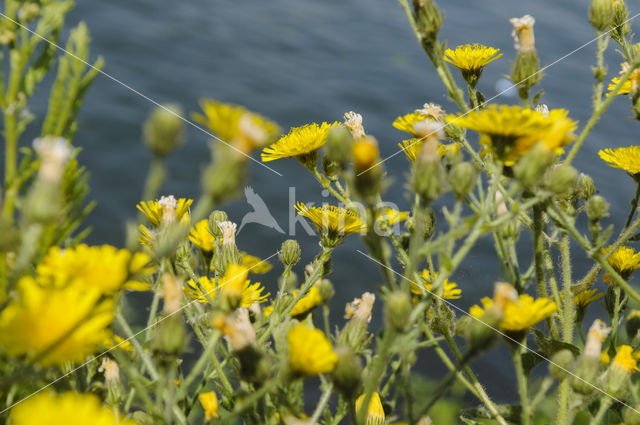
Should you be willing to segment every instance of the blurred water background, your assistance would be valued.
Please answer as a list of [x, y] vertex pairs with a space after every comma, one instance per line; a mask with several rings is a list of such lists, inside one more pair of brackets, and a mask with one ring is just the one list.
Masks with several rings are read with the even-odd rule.
[[[390, 125], [397, 116], [413, 111], [427, 101], [438, 103], [451, 112], [457, 112], [411, 31], [401, 6], [390, 0], [334, 0], [312, 1], [288, 0], [252, 1], [191, 0], [178, 2], [163, 0], [79, 1], [67, 24], [85, 19], [93, 37], [92, 52], [106, 57], [106, 72], [156, 101], [180, 103], [187, 112], [199, 111], [198, 100], [207, 97], [241, 104], [278, 122], [283, 129], [311, 122], [341, 120], [343, 113], [352, 109], [362, 114], [366, 130], [378, 139], [382, 157], [396, 153], [398, 141], [408, 137]], [[83, 105], [75, 144], [83, 148], [79, 160], [91, 170], [92, 196], [99, 204], [88, 220], [93, 228], [89, 243], [124, 244], [124, 220], [134, 218], [151, 156], [141, 143], [141, 124], [154, 105], [104, 76], [98, 76]], [[439, 1], [446, 14], [441, 36], [451, 47], [474, 41], [500, 48], [505, 55], [488, 66], [478, 88], [489, 98], [497, 93], [497, 82], [507, 73], [514, 54], [509, 18], [531, 13], [536, 19], [536, 42], [542, 65], [549, 64], [595, 38], [587, 19], [588, 0], [483, 1], [451, 0]], [[597, 149], [637, 144], [638, 123], [631, 120], [628, 99], [620, 96], [594, 130], [574, 164], [595, 179], [598, 190], [612, 202], [612, 221], [617, 230], [622, 226], [634, 187], [624, 173], [608, 167], [597, 156]], [[591, 44], [549, 68], [540, 86], [545, 91], [541, 101], [551, 108], [568, 108], [572, 117], [584, 125], [590, 114], [593, 78], [590, 67], [594, 62], [595, 44]], [[294, 160], [281, 160], [268, 164], [283, 174], [283, 178], [254, 163], [250, 164], [251, 186], [265, 201], [282, 227], [288, 229], [289, 187], [295, 187], [297, 201], [320, 200], [318, 183]], [[383, 282], [376, 264], [355, 251], [364, 247], [357, 237], [350, 237], [335, 253], [331, 278], [336, 288], [332, 320], [341, 326], [344, 303]], [[200, 173], [209, 160], [209, 136], [189, 127], [187, 143], [169, 158], [170, 178], [161, 193], [196, 198], [200, 192]], [[454, 302], [465, 310], [482, 296], [491, 295], [493, 282], [500, 279], [499, 263], [493, 253], [493, 238], [483, 237], [453, 278], [463, 289], [463, 298]], [[475, 362], [480, 380], [487, 385], [489, 393], [499, 402], [514, 401], [516, 384], [503, 347]], [[251, 223], [237, 238], [240, 248], [264, 258], [274, 253], [286, 236], [268, 228]], [[410, 208], [403, 191], [409, 166], [402, 153], [384, 163], [395, 184], [384, 195], [404, 209]], [[416, 364], [419, 371], [436, 379], [446, 372], [436, 356], [424, 351]], [[297, 230], [305, 261], [310, 261], [319, 249], [317, 239]], [[243, 199], [224, 206], [232, 220], [239, 221], [251, 208]], [[612, 50], [606, 55], [610, 77], [618, 73], [620, 59]], [[581, 277], [591, 262], [576, 253], [574, 276]], [[529, 265], [530, 238], [521, 237], [522, 265]], [[262, 280], [273, 293], [280, 264]], [[504, 96], [493, 102], [512, 103], [516, 99]], [[139, 300], [140, 315], [145, 314], [144, 298]], [[598, 305], [592, 314], [603, 315], [605, 311]], [[638, 5], [628, 1], [632, 16]], [[380, 313], [371, 326], [380, 326]]]

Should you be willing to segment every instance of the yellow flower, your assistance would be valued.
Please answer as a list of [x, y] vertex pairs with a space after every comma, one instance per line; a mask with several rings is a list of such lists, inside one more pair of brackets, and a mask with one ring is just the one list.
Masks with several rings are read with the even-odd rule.
[[290, 328], [287, 337], [289, 362], [293, 371], [308, 376], [332, 372], [338, 360], [337, 354], [334, 351], [332, 345], [321, 330], [309, 328], [302, 324]]
[[591, 303], [603, 297], [605, 295], [602, 293], [598, 293], [596, 288], [584, 291], [578, 294], [574, 298], [574, 304], [580, 307], [585, 307]]
[[36, 359], [43, 366], [59, 364], [69, 361], [82, 361], [88, 356], [96, 352], [111, 332], [108, 328], [114, 317], [114, 301], [109, 298], [101, 300], [102, 292], [82, 285], [70, 284], [62, 288], [39, 285], [33, 277], [22, 277], [18, 283], [18, 299], [9, 303], [0, 314], [0, 344], [9, 355], [26, 355]]
[[327, 234], [331, 236], [342, 236], [348, 234], [361, 232], [366, 230], [366, 224], [362, 222], [359, 216], [354, 212], [341, 207], [325, 205], [321, 207], [309, 207], [299, 201], [296, 205], [296, 209], [299, 214], [311, 220], [321, 234]]
[[256, 113], [250, 111], [239, 105], [229, 104], [210, 99], [205, 99], [200, 102], [204, 115], [195, 113], [191, 115], [195, 121], [206, 126], [221, 139], [247, 154], [254, 149], [264, 146], [280, 134], [280, 129], [277, 124]]
[[110, 350], [116, 348], [120, 350], [126, 351], [130, 352], [134, 350], [134, 348], [130, 340], [126, 340], [119, 336], [114, 334], [110, 335], [105, 335], [105, 339], [103, 340], [102, 344], [106, 349]]
[[602, 365], [605, 366], [609, 365], [610, 363], [610, 358], [609, 354], [605, 351], [602, 351], [600, 355], [600, 360]]
[[268, 261], [262, 260], [245, 252], [240, 252], [241, 258], [241, 264], [246, 267], [247, 267], [249, 272], [255, 274], [263, 274], [268, 272], [272, 269], [272, 265]]
[[[385, 415], [383, 407], [381, 402], [380, 397], [378, 392], [373, 392], [371, 395], [368, 407], [367, 407], [365, 419], [365, 425], [384, 425], [385, 421]], [[363, 394], [358, 397], [355, 404], [355, 408], [356, 412], [359, 412], [366, 396], [366, 394]]]
[[[634, 87], [640, 86], [640, 69], [635, 69], [630, 75], [628, 79], [621, 87], [617, 94], [630, 94], [634, 89]], [[629, 71], [630, 65], [626, 62], [621, 63], [621, 69], [619, 73], [619, 77], [612, 78], [611, 82], [608, 86], [608, 91], [607, 96], [611, 95], [615, 89], [615, 87], [621, 82], [621, 77], [625, 75]]]
[[440, 106], [434, 104], [428, 103], [422, 109], [418, 109], [413, 112], [397, 118], [393, 123], [393, 125], [396, 129], [407, 132], [415, 137], [422, 137], [423, 135], [416, 131], [415, 124], [426, 120], [433, 121], [440, 121], [444, 112]]
[[[171, 196], [167, 197], [162, 197], [160, 201], [156, 200], [152, 201], [142, 201], [137, 205], [137, 209], [143, 213], [149, 221], [152, 224], [157, 227], [162, 223], [163, 219], [167, 213], [173, 213], [172, 221], [179, 221], [183, 223], [188, 223], [189, 219], [189, 209], [193, 201], [190, 199], [180, 198], [176, 200]], [[163, 202], [166, 198], [168, 200], [173, 198], [174, 204], [169, 207], [163, 206]]]
[[204, 251], [211, 252], [215, 247], [215, 238], [209, 230], [209, 224], [207, 219], [203, 219], [195, 224], [195, 226], [190, 230], [189, 239], [191, 242]]
[[[623, 278], [628, 279], [633, 271], [640, 268], [640, 252], [636, 252], [632, 247], [620, 246], [607, 259], [608, 262]], [[602, 253], [607, 254], [611, 248], [611, 246], [602, 248]]]
[[[459, 299], [461, 296], [461, 291], [454, 282], [449, 282], [449, 280], [445, 279], [442, 285], [442, 290], [438, 291], [438, 295], [445, 299]], [[434, 272], [433, 279], [428, 269], [423, 269], [422, 274], [423, 281], [422, 282], [424, 289], [428, 292], [432, 291], [433, 285], [433, 281], [438, 278], [438, 273]], [[411, 293], [418, 295], [422, 295], [423, 293], [420, 288], [416, 284], [412, 282], [410, 286]]]
[[[314, 285], [310, 288], [308, 293], [299, 300], [289, 313], [290, 316], [295, 316], [306, 313], [311, 310], [318, 305], [322, 303], [323, 300], [321, 296], [318, 287]], [[263, 313], [265, 316], [269, 316], [273, 311], [273, 306], [271, 305], [264, 308]], [[295, 290], [291, 292], [294, 299], [295, 299], [300, 290]]]
[[291, 157], [300, 157], [309, 154], [313, 154], [326, 143], [328, 133], [331, 129], [340, 125], [337, 121], [331, 124], [324, 122], [319, 125], [315, 123], [297, 127], [291, 128], [290, 132], [268, 147], [264, 148], [261, 157], [263, 162], [266, 162], [282, 158]]
[[[613, 77], [611, 81], [607, 88], [609, 92], [608, 91], [607, 96], [611, 95], [611, 93], [615, 90], [616, 86], [620, 83], [621, 78], [617, 77]], [[631, 82], [632, 81], [628, 80], [623, 83], [623, 84], [618, 92], [618, 94], [629, 94], [631, 90]]]
[[473, 85], [469, 78], [475, 78], [475, 82], [480, 75], [483, 69], [486, 65], [502, 56], [498, 49], [475, 43], [474, 45], [468, 44], [459, 46], [454, 50], [446, 49], [443, 59], [461, 70], [466, 81]]
[[201, 393], [198, 398], [203, 408], [205, 415], [205, 420], [208, 420], [219, 417], [218, 408], [218, 401], [217, 396], [215, 392], [211, 391], [212, 392]]
[[411, 214], [407, 211], [399, 211], [395, 209], [389, 208], [383, 208], [385, 209], [376, 216], [376, 221], [380, 221], [383, 220], [389, 224], [389, 225], [393, 225], [400, 222], [405, 221]]
[[631, 146], [629, 147], [624, 147], [613, 150], [609, 148], [599, 151], [598, 154], [600, 158], [607, 162], [609, 166], [621, 169], [633, 174], [640, 174], [640, 146]]
[[[533, 299], [530, 295], [524, 294], [520, 294], [517, 303], [516, 301], [506, 300], [503, 318], [499, 324], [499, 328], [506, 331], [521, 331], [530, 328], [540, 321], [547, 318], [557, 310], [556, 304], [548, 298]], [[477, 318], [481, 318], [484, 312], [492, 306], [494, 301], [487, 297], [481, 298], [482, 307], [475, 305], [471, 307], [470, 314]]]
[[104, 425], [136, 425], [135, 421], [125, 420], [123, 415], [117, 415], [111, 407], [103, 406], [99, 398], [93, 394], [83, 394], [72, 392], [67, 392], [57, 395], [49, 390], [35, 395], [18, 404], [11, 410], [10, 421], [12, 425]]
[[135, 277], [140, 277], [151, 274], [154, 270], [149, 255], [142, 253], [132, 253], [125, 249], [120, 249], [107, 245], [90, 247], [82, 243], [74, 248], [62, 249], [58, 247], [52, 247], [36, 269], [40, 284], [62, 287], [71, 283], [76, 283], [87, 288], [94, 288], [106, 293], [114, 293], [122, 288], [134, 290], [150, 290], [150, 284], [134, 280]]
[[[220, 279], [219, 288], [222, 291], [237, 291], [233, 286], [236, 281], [240, 285], [239, 290], [241, 297], [240, 307], [250, 307], [254, 302], [261, 303], [267, 302], [270, 293], [263, 294], [264, 288], [260, 282], [251, 284], [250, 280], [246, 279], [246, 274], [243, 279], [233, 278], [231, 273], [242, 273], [241, 269], [229, 268], [225, 276]], [[207, 294], [211, 299], [215, 299], [216, 291], [215, 280], [202, 275], [198, 280], [203, 290], [200, 289], [195, 281], [191, 279], [187, 282], [184, 290], [185, 294], [193, 300], [202, 303], [208, 303]]]
[[555, 109], [548, 112], [548, 114], [519, 106], [491, 105], [487, 109], [472, 111], [465, 115], [458, 116], [448, 115], [447, 122], [465, 128], [473, 130], [481, 134], [480, 143], [484, 145], [507, 165], [513, 165], [518, 158], [525, 154], [536, 144], [540, 143], [549, 150], [555, 152], [575, 139], [574, 131], [578, 123], [568, 118], [568, 111], [561, 109]]
[[628, 345], [623, 345], [618, 347], [614, 358], [612, 363], [612, 367], [617, 367], [622, 369], [628, 373], [634, 373], [637, 369], [636, 360], [633, 355], [633, 348]]
[[[422, 148], [425, 140], [418, 138], [414, 138], [405, 140], [397, 145], [402, 149], [409, 161], [413, 162]], [[460, 147], [457, 143], [445, 144], [438, 144], [438, 153], [441, 158], [448, 153], [456, 153], [460, 151]]]

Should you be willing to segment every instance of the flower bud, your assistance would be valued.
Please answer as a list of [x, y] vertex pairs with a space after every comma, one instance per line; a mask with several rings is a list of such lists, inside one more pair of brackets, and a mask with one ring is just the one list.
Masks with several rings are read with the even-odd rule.
[[444, 302], [438, 301], [436, 304], [434, 313], [433, 317], [429, 320], [429, 325], [433, 332], [444, 335], [451, 333], [453, 324], [455, 323], [455, 314]]
[[37, 3], [33, 2], [27, 2], [19, 9], [19, 16], [20, 20], [24, 22], [28, 22], [37, 18], [40, 13], [40, 7]]
[[581, 172], [578, 177], [577, 184], [576, 193], [579, 198], [586, 201], [595, 193], [595, 185], [593, 179], [589, 176]]
[[382, 180], [384, 176], [384, 169], [383, 165], [379, 160], [379, 152], [377, 142], [374, 138], [367, 136], [354, 142], [352, 146], [352, 153], [354, 161], [355, 183], [356, 192], [367, 201], [373, 202], [380, 192], [382, 188]]
[[578, 173], [576, 169], [569, 165], [558, 165], [551, 168], [545, 177], [545, 187], [557, 195], [564, 198], [570, 198], [573, 194], [575, 190]]
[[222, 233], [223, 240], [218, 260], [214, 267], [219, 271], [219, 273], [224, 274], [229, 264], [241, 264], [241, 256], [235, 242], [235, 234], [237, 226], [236, 224], [229, 221], [224, 221], [222, 222], [218, 222], [218, 227]]
[[603, 32], [608, 29], [613, 20], [614, 14], [614, 8], [612, 0], [592, 0], [589, 11], [589, 20], [593, 27], [599, 32]]
[[333, 285], [330, 280], [326, 279], [322, 279], [315, 285], [318, 287], [319, 295], [323, 302], [328, 302], [335, 294], [335, 290]]
[[514, 83], [518, 85], [520, 96], [523, 97], [528, 96], [528, 90], [542, 79], [542, 74], [539, 70], [539, 62], [535, 47], [534, 28], [535, 20], [531, 15], [526, 15], [521, 18], [513, 18], [509, 21], [515, 26], [512, 35], [515, 41], [515, 46], [518, 53], [515, 60], [512, 65], [512, 71], [511, 78]]
[[298, 242], [292, 239], [288, 239], [283, 242], [279, 255], [280, 260], [285, 267], [290, 267], [294, 265], [299, 261], [301, 254], [301, 250]]
[[98, 371], [104, 373], [105, 383], [107, 390], [107, 396], [106, 401], [108, 405], [114, 406], [118, 406], [122, 400], [124, 393], [124, 389], [121, 383], [119, 373], [119, 368], [116, 362], [108, 357], [104, 357], [101, 365]]
[[594, 389], [593, 384], [599, 372], [600, 366], [600, 356], [603, 343], [611, 329], [605, 325], [606, 324], [597, 318], [590, 328], [588, 333], [587, 338], [583, 352], [579, 359], [575, 369], [575, 375], [571, 382], [573, 389], [577, 392], [583, 394], [590, 394]]
[[[384, 425], [385, 421], [385, 415], [384, 411], [378, 392], [372, 392], [369, 403], [364, 416], [365, 418], [365, 425]], [[360, 410], [364, 407], [361, 405], [365, 402], [366, 394], [362, 394], [356, 401], [355, 406], [356, 415], [361, 416]]]
[[569, 376], [567, 372], [573, 370], [574, 358], [573, 354], [570, 350], [566, 349], [562, 349], [553, 354], [551, 358], [551, 362], [549, 365], [549, 371], [552, 377], [558, 380], [564, 379]]
[[625, 0], [613, 0], [613, 16], [611, 25], [612, 27], [610, 35], [615, 40], [619, 42], [623, 42], [625, 38], [631, 31], [629, 20], [629, 13], [624, 1]]
[[448, 180], [451, 186], [453, 193], [457, 196], [462, 199], [469, 193], [472, 191], [475, 183], [475, 170], [472, 164], [468, 162], [462, 162], [453, 166], [448, 176]]
[[222, 230], [218, 227], [218, 223], [221, 222], [228, 221], [228, 216], [225, 211], [218, 210], [214, 210], [209, 216], [208, 220], [209, 224], [209, 229], [213, 236], [217, 239], [222, 238]]
[[420, 35], [420, 41], [426, 50], [430, 52], [437, 46], [438, 33], [442, 24], [442, 16], [437, 6], [433, 0], [413, 0], [414, 10], [414, 19]]
[[144, 124], [143, 129], [144, 142], [151, 151], [158, 157], [163, 157], [170, 153], [182, 143], [184, 138], [184, 124], [182, 118], [183, 111], [181, 107], [177, 105], [166, 105], [155, 108]]
[[517, 162], [513, 168], [514, 175], [520, 183], [529, 188], [536, 187], [542, 180], [546, 171], [553, 162], [554, 156], [552, 152], [542, 144], [538, 143]]
[[640, 329], [640, 310], [631, 310], [627, 316], [625, 327], [628, 338], [632, 340], [638, 336], [638, 332]]
[[609, 204], [607, 200], [603, 197], [599, 195], [594, 195], [587, 201], [586, 206], [586, 211], [588, 216], [590, 220], [596, 221], [608, 216], [609, 216]]
[[397, 290], [387, 294], [385, 301], [385, 317], [388, 326], [400, 333], [404, 332], [407, 328], [409, 324], [408, 320], [412, 309], [412, 303], [408, 294], [403, 291]]
[[351, 398], [360, 389], [362, 382], [362, 363], [359, 357], [347, 346], [338, 346], [335, 350], [338, 357], [338, 361], [334, 370], [331, 374], [331, 378], [338, 390], [342, 392], [346, 397]]
[[425, 141], [413, 165], [413, 169], [412, 184], [414, 192], [422, 197], [427, 204], [432, 202], [447, 190], [446, 174], [437, 151], [438, 143], [436, 138], [432, 138]]

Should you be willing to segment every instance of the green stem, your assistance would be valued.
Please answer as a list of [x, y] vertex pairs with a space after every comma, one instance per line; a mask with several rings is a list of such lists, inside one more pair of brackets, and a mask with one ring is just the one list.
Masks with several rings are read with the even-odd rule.
[[180, 389], [176, 396], [177, 401], [181, 399], [186, 395], [189, 385], [190, 385], [204, 369], [207, 365], [209, 358], [213, 353], [220, 338], [220, 331], [214, 331], [209, 340], [204, 350], [187, 376], [184, 380], [180, 387]]
[[327, 404], [331, 395], [333, 388], [333, 384], [329, 382], [326, 386], [316, 408], [313, 413], [309, 423], [312, 424], [316, 424]]
[[543, 243], [543, 206], [538, 204], [533, 206], [533, 232], [534, 254], [536, 284], [539, 296], [544, 297], [548, 297], [548, 293], [545, 281], [543, 259], [543, 252], [544, 248]]
[[518, 391], [520, 398], [522, 412], [521, 413], [521, 425], [530, 425], [531, 413], [528, 395], [528, 378], [525, 373], [524, 370], [522, 358], [522, 351], [517, 348], [512, 348], [512, 355], [516, 372], [518, 387]]
[[156, 381], [160, 379], [160, 375], [157, 370], [155, 365], [152, 360], [147, 353], [143, 348], [135, 337], [135, 335], [126, 320], [123, 316], [121, 312], [116, 313], [116, 320], [124, 332], [127, 340], [132, 344], [137, 353], [141, 358], [143, 363], [151, 375], [152, 379]]
[[640, 175], [637, 175], [633, 177], [636, 182], [636, 190], [635, 195], [631, 202], [631, 210], [629, 214], [624, 228], [628, 228], [632, 221], [636, 211], [638, 207], [638, 204], [640, 200]]
[[600, 424], [603, 420], [613, 402], [612, 398], [607, 397], [602, 399], [601, 399], [599, 408], [595, 417], [594, 416], [590, 422], [590, 425], [596, 425]]

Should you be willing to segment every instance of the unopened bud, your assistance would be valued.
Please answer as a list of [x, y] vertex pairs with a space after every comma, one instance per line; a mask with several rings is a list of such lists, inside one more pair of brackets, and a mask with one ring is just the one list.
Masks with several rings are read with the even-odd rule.
[[611, 33], [611, 37], [615, 40], [622, 42], [625, 38], [631, 31], [629, 20], [629, 13], [624, 1], [625, 0], [613, 0], [613, 7], [614, 11], [611, 26], [612, 26]]
[[37, 3], [31, 2], [27, 2], [20, 8], [19, 15], [20, 20], [24, 22], [28, 22], [38, 17], [40, 11], [40, 7]]
[[590, 220], [596, 221], [609, 216], [609, 204], [607, 200], [603, 197], [599, 195], [594, 195], [587, 201], [586, 206], [586, 211], [588, 216]]
[[426, 203], [432, 202], [448, 189], [448, 185], [446, 179], [446, 173], [438, 155], [437, 150], [438, 144], [437, 140], [427, 140], [423, 145], [419, 154], [414, 162], [413, 171], [412, 185], [415, 192], [424, 198]]
[[552, 152], [541, 143], [538, 143], [517, 162], [513, 168], [514, 174], [518, 181], [528, 188], [532, 188], [538, 185], [542, 180], [546, 171], [553, 162], [554, 156]]
[[595, 192], [595, 185], [593, 179], [589, 176], [581, 172], [578, 177], [576, 191], [577, 196], [581, 199], [587, 201]]
[[573, 365], [575, 360], [573, 354], [570, 350], [566, 349], [562, 349], [553, 354], [551, 358], [551, 362], [549, 366], [549, 371], [552, 377], [558, 380], [564, 379], [569, 376], [567, 371], [573, 371]]
[[217, 223], [228, 221], [228, 216], [225, 211], [218, 210], [214, 210], [209, 216], [208, 220], [209, 224], [209, 228], [213, 236], [217, 239], [222, 238], [222, 232]]
[[472, 164], [468, 162], [462, 162], [455, 165], [451, 170], [448, 176], [449, 183], [454, 194], [462, 199], [473, 189], [475, 182], [475, 170]]
[[331, 374], [331, 378], [339, 391], [347, 397], [353, 397], [353, 394], [357, 392], [361, 386], [362, 380], [362, 363], [359, 357], [354, 353], [352, 349], [346, 346], [338, 346], [335, 350], [338, 357], [335, 369]]
[[437, 6], [433, 0], [413, 0], [414, 10], [414, 19], [420, 35], [420, 42], [428, 51], [432, 51], [437, 45], [438, 33], [442, 24], [442, 16]]
[[613, 20], [614, 14], [613, 0], [592, 0], [589, 10], [589, 20], [593, 27], [599, 32], [603, 32], [608, 29]]
[[184, 136], [184, 124], [182, 118], [183, 111], [179, 105], [166, 105], [158, 107], [154, 110], [146, 121], [143, 128], [144, 142], [156, 156], [163, 157], [171, 152], [182, 143]]
[[330, 280], [326, 279], [322, 279], [315, 285], [318, 287], [319, 295], [323, 302], [328, 302], [335, 294], [335, 290], [333, 285]]
[[352, 154], [352, 150], [353, 138], [348, 130], [343, 126], [338, 126], [331, 129], [328, 134], [326, 143], [324, 148], [326, 153], [325, 158], [333, 163], [337, 164], [341, 170], [346, 169], [348, 161]]
[[354, 161], [355, 183], [356, 192], [363, 198], [368, 201], [373, 201], [378, 195], [382, 188], [382, 180], [384, 176], [384, 169], [383, 165], [379, 160], [379, 152], [376, 140], [373, 137], [367, 136], [354, 142], [352, 146], [352, 152]]
[[409, 324], [409, 318], [412, 308], [412, 303], [408, 294], [404, 291], [396, 290], [387, 295], [385, 299], [385, 317], [388, 326], [400, 333], [404, 332], [407, 328]]
[[299, 260], [301, 255], [301, 251], [299, 243], [296, 240], [291, 239], [283, 241], [279, 255], [280, 260], [285, 267], [290, 267], [296, 264]]
[[551, 168], [545, 177], [545, 187], [552, 192], [561, 197], [566, 198], [570, 198], [575, 191], [576, 183], [578, 177], [578, 173], [576, 169], [569, 165], [558, 165], [552, 168]]
[[438, 301], [435, 306], [434, 316], [429, 320], [429, 325], [433, 332], [440, 334], [445, 335], [452, 333], [452, 327], [455, 322], [455, 314], [444, 302]]
[[607, 371], [605, 381], [605, 390], [610, 394], [614, 396], [621, 397], [627, 392], [631, 374], [637, 370], [637, 366], [635, 358], [633, 356], [633, 348], [628, 345], [623, 345], [619, 347], [618, 346], [616, 354]]
[[[371, 395], [368, 407], [366, 408], [364, 416], [365, 418], [365, 425], [384, 425], [385, 421], [385, 415], [381, 400], [378, 392], [373, 392]], [[356, 413], [360, 415], [360, 411], [365, 407], [361, 405], [365, 402], [366, 394], [362, 394], [356, 401], [355, 405]]]

